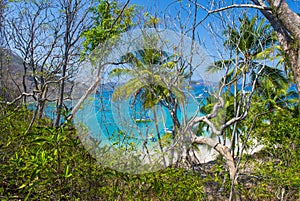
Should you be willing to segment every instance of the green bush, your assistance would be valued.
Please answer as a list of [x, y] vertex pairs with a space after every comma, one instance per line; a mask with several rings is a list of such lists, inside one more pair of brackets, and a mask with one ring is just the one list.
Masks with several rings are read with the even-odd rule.
[[258, 122], [258, 125], [255, 131], [258, 139], [265, 144], [265, 148], [259, 155], [255, 164], [254, 173], [259, 178], [256, 185], [247, 192], [248, 199], [255, 200], [296, 200], [300, 199], [300, 122], [300, 118], [287, 110], [285, 110], [265, 116], [263, 121]]
[[76, 131], [70, 127], [52, 128], [48, 120], [39, 120], [28, 134], [24, 134], [30, 122], [32, 113], [24, 109], [1, 108], [0, 135], [0, 180], [0, 196], [1, 200], [9, 200], [13, 199], [26, 200], [200, 200], [204, 197], [202, 181], [197, 175], [182, 169], [174, 169], [170, 168], [154, 173], [142, 175], [128, 175], [105, 168], [98, 164], [83, 147], [79, 139], [76, 135]]

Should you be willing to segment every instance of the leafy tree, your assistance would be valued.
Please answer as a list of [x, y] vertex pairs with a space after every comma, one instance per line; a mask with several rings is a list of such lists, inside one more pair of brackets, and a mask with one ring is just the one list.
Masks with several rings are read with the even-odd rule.
[[[164, 145], [168, 145], [171, 143], [175, 143], [178, 149], [182, 148], [176, 144], [179, 140], [181, 144], [184, 143], [181, 135], [182, 123], [179, 118], [179, 113], [184, 106], [185, 96], [183, 92], [189, 88], [185, 84], [189, 77], [188, 68], [177, 53], [166, 52], [161, 45], [165, 43], [157, 34], [157, 32], [148, 34], [147, 31], [142, 30], [141, 41], [139, 41], [141, 48], [137, 50], [127, 53], [120, 58], [121, 62], [126, 66], [114, 68], [110, 73], [110, 76], [119, 77], [123, 80], [126, 80], [125, 84], [117, 87], [113, 94], [113, 100], [122, 100], [132, 98], [134, 104], [140, 101], [144, 110], [151, 109], [153, 113], [159, 146], [162, 154], [164, 164], [166, 167], [167, 163], [165, 157], [173, 157], [169, 161], [173, 161], [175, 152], [166, 154], [166, 149], [163, 149]], [[161, 136], [158, 125], [157, 105], [167, 109], [172, 121], [172, 129], [170, 132], [166, 126], [166, 122], [163, 122], [165, 129], [164, 136]], [[127, 79], [124, 79], [123, 75], [125, 75]], [[179, 156], [177, 160], [182, 160]], [[170, 146], [172, 150], [175, 147]]]
[[[205, 19], [210, 15], [230, 9], [237, 8], [251, 8], [258, 9], [261, 13], [269, 22], [273, 28], [285, 57], [285, 63], [288, 68], [293, 72], [294, 81], [297, 86], [299, 102], [300, 102], [300, 62], [299, 56], [300, 46], [299, 42], [300, 38], [300, 17], [298, 13], [290, 8], [289, 3], [285, 0], [250, 0], [254, 4], [248, 3], [245, 4], [241, 3], [233, 3], [224, 6], [224, 1], [219, 0], [220, 5], [213, 2], [211, 8], [207, 8], [203, 4], [198, 6], [196, 2], [197, 7], [203, 8], [207, 13], [204, 19]], [[215, 9], [216, 5], [221, 6]], [[194, 12], [198, 12], [197, 8]]]
[[[297, 98], [295, 95], [293, 99], [285, 99], [275, 98], [266, 102], [261, 99], [253, 104], [252, 113], [259, 113], [271, 104], [271, 109], [257, 119], [256, 126], [253, 130], [252, 134], [259, 142], [264, 144], [265, 147], [254, 161], [254, 173], [260, 178], [255, 186], [250, 191], [248, 199], [277, 199], [276, 196], [280, 191], [280, 199], [290, 199], [295, 200], [299, 199], [299, 171], [300, 162], [299, 153], [300, 149], [299, 144], [299, 136], [300, 132], [299, 128], [299, 108]], [[264, 190], [268, 187], [268, 191]], [[279, 93], [277, 97], [280, 97]]]
[[126, 2], [125, 5], [119, 5], [117, 1], [100, 0], [97, 6], [91, 8], [92, 17], [93, 23], [92, 27], [89, 28], [82, 33], [85, 40], [83, 44], [84, 49], [83, 50], [83, 55], [87, 54], [94, 50], [98, 45], [100, 45], [109, 39], [113, 39], [119, 36], [119, 34], [124, 32], [130, 29], [134, 24], [133, 20], [135, 13], [135, 5], [128, 6], [129, 1]]
[[[113, 98], [115, 99], [121, 97], [127, 99], [133, 95], [134, 103], [138, 97], [140, 98], [144, 109], [151, 108], [158, 104], [165, 106], [170, 112], [174, 126], [178, 129], [180, 125], [177, 114], [180, 100], [181, 102], [183, 98], [183, 95], [181, 91], [172, 85], [169, 85], [173, 75], [178, 76], [179, 80], [183, 79], [184, 77], [176, 72], [176, 63], [180, 62], [175, 56], [162, 50], [157, 49], [153, 48], [149, 48], [145, 46], [144, 49], [129, 53], [123, 56], [122, 61], [126, 63], [130, 64], [130, 68], [115, 68], [110, 72], [110, 76], [119, 76], [123, 74], [129, 75], [132, 78], [122, 86], [117, 88]], [[152, 38], [153, 42], [150, 42], [150, 44], [155, 44], [155, 39]], [[152, 39], [144, 39], [148, 42]], [[167, 73], [170, 77], [164, 77]]]
[[[215, 135], [220, 136], [223, 140], [218, 140], [201, 135], [194, 138], [194, 143], [202, 144], [206, 144], [218, 151], [226, 160], [229, 168], [230, 178], [232, 182], [232, 187], [229, 199], [233, 199], [233, 196], [238, 196], [235, 186], [237, 181], [238, 167], [242, 151], [247, 145], [247, 133], [251, 132], [252, 127], [250, 123], [246, 130], [242, 121], [246, 119], [249, 114], [253, 100], [252, 98], [258, 89], [263, 89], [263, 83], [267, 81], [273, 84], [273, 86], [280, 87], [288, 82], [280, 70], [267, 65], [269, 60], [271, 60], [276, 38], [270, 29], [270, 25], [266, 24], [264, 20], [258, 22], [256, 17], [250, 19], [245, 15], [239, 18], [239, 25], [228, 26], [224, 33], [226, 38], [224, 44], [225, 48], [229, 51], [230, 58], [224, 60], [216, 61], [208, 70], [213, 72], [218, 71], [224, 71], [225, 75], [219, 84], [218, 94], [214, 94], [211, 102], [204, 107], [205, 116], [197, 117], [190, 121], [190, 126], [199, 123], [200, 128], [197, 129], [201, 132], [205, 124], [209, 127], [211, 132]], [[226, 143], [229, 136], [231, 138], [230, 143]], [[222, 114], [224, 109], [227, 114]], [[223, 120], [221, 123], [219, 119]]]
[[[214, 65], [207, 70], [213, 72], [217, 70], [223, 70], [227, 72], [225, 79], [221, 81], [227, 86], [226, 113], [226, 120], [240, 115], [241, 109], [241, 99], [244, 92], [254, 90], [261, 93], [260, 96], [270, 90], [270, 88], [267, 89], [267, 83], [276, 89], [281, 88], [287, 85], [287, 80], [282, 71], [275, 67], [272, 67], [266, 64], [266, 60], [273, 60], [272, 54], [276, 49], [276, 38], [269, 24], [263, 19], [259, 21], [257, 17], [250, 19], [245, 15], [239, 19], [239, 29], [229, 26], [224, 32], [226, 39], [224, 43], [225, 47], [232, 51], [232, 58], [225, 60], [216, 61]], [[227, 131], [229, 137], [231, 137], [231, 145], [232, 153], [235, 154], [235, 144], [239, 142], [239, 137], [242, 133], [242, 130], [238, 128], [238, 122], [235, 122], [233, 127], [228, 127], [229, 131]], [[252, 90], [249, 86], [247, 90], [246, 84], [254, 87]], [[240, 155], [238, 151], [236, 155]], [[208, 105], [203, 107], [210, 107]], [[244, 78], [243, 76], [248, 76]]]
[[[97, 6], [91, 8], [92, 15], [93, 25], [85, 30], [82, 34], [82, 36], [84, 39], [83, 46], [83, 50], [81, 54], [82, 59], [87, 56], [91, 59], [92, 63], [95, 63], [95, 60], [100, 61], [99, 56], [97, 52], [97, 47], [112, 45], [108, 42], [114, 42], [118, 38], [120, 34], [128, 30], [134, 25], [135, 5], [129, 6], [129, 0], [123, 6], [118, 4], [118, 2], [114, 1], [100, 0]], [[78, 102], [73, 108], [68, 118], [68, 121], [72, 119], [79, 108], [84, 101], [100, 83], [100, 73], [104, 64], [101, 63], [100, 66], [97, 66], [96, 81], [87, 89], [85, 93]], [[106, 41], [110, 44], [105, 44]], [[103, 57], [104, 55], [100, 55]]]

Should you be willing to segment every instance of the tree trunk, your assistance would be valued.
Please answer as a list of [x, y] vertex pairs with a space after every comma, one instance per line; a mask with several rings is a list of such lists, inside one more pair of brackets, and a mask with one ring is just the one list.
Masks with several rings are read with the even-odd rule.
[[96, 81], [90, 86], [79, 100], [72, 110], [70, 114], [67, 119], [69, 121], [71, 121], [72, 120], [74, 116], [77, 112], [82, 104], [91, 93], [95, 90], [98, 85], [99, 85], [100, 81], [99, 75], [98, 74]]
[[69, 61], [70, 57], [71, 39], [71, 32], [72, 16], [72, 12], [73, 12], [71, 8], [72, 6], [72, 2], [69, 1], [69, 2], [64, 5], [65, 7], [65, 17], [64, 15], [66, 22], [65, 26], [64, 41], [64, 54], [62, 66], [62, 77], [60, 85], [59, 97], [58, 97], [56, 113], [57, 116], [55, 121], [55, 125], [57, 128], [60, 124], [61, 120], [61, 116], [63, 104], [64, 99], [65, 87], [66, 74]]
[[38, 113], [38, 117], [40, 120], [43, 116], [43, 114], [47, 101], [46, 103], [46, 98], [48, 90], [48, 86], [45, 86], [42, 92], [41, 99], [39, 105], [40, 103], [40, 107]]
[[290, 57], [290, 65], [293, 72], [294, 79], [297, 87], [299, 103], [300, 103], [300, 45], [299, 47], [300, 36], [298, 40], [298, 49], [293, 51], [291, 51], [290, 55], [289, 53]]
[[0, 0], [0, 27], [2, 30], [3, 26], [3, 20], [4, 22], [3, 17], [3, 12], [5, 4], [6, 3], [2, 1], [4, 0]]
[[[278, 19], [278, 23], [282, 23], [282, 24], [287, 30], [290, 35], [290, 37], [289, 38], [285, 37], [286, 41], [280, 40], [279, 41], [282, 47], [282, 48], [286, 55], [287, 62], [289, 66], [292, 70], [293, 72], [294, 80], [297, 86], [299, 102], [300, 102], [300, 16], [291, 10], [285, 0], [268, 0], [269, 3], [273, 9], [274, 14], [275, 14]], [[280, 34], [276, 32], [278, 36]]]
[[[22, 84], [24, 92], [25, 93], [27, 93], [27, 87], [26, 82], [27, 78], [26, 80], [27, 72], [27, 66], [24, 60], [23, 62], [24, 71], [23, 73], [22, 80]], [[23, 98], [23, 104], [26, 104], [27, 100], [25, 95]]]
[[[285, 0], [267, 0], [267, 1], [271, 8], [270, 10], [264, 9], [260, 10], [262, 13], [268, 20], [272, 26], [277, 36], [278, 40], [285, 55], [286, 63], [293, 73], [295, 83], [297, 87], [299, 103], [300, 103], [300, 16], [289, 8], [289, 7]], [[267, 7], [261, 0], [252, 0], [253, 3], [257, 5]]]
[[174, 126], [173, 131], [174, 129], [174, 132], [178, 131], [181, 126], [180, 122], [179, 122], [177, 114], [178, 108], [177, 102], [176, 104], [175, 102], [174, 108], [171, 109], [170, 112], [172, 120]]
[[232, 156], [230, 150], [227, 146], [223, 145], [211, 138], [203, 137], [202, 136], [200, 137], [194, 136], [194, 137], [192, 140], [193, 143], [201, 144], [205, 144], [213, 148], [225, 158], [229, 169], [230, 178], [233, 182], [234, 179], [234, 183], [237, 184], [237, 182], [235, 179], [236, 169], [233, 157]]
[[62, 77], [63, 77], [61, 81], [60, 87], [58, 100], [57, 105], [56, 113], [57, 117], [56, 115], [55, 125], [56, 127], [60, 125], [61, 119], [62, 108], [63, 104], [64, 94], [65, 82], [65, 78], [64, 80], [66, 70], [65, 69], [67, 68], [63, 67], [63, 72]]

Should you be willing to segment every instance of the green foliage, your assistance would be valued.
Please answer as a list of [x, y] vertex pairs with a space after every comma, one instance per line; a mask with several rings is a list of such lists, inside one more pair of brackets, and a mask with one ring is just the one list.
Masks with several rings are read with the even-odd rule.
[[[223, 97], [225, 101], [226, 121], [238, 115], [241, 100], [247, 96], [247, 93], [239, 89], [247, 90], [247, 87], [243, 88], [241, 83], [251, 84], [255, 91], [252, 95], [250, 109], [246, 118], [242, 121], [237, 122], [234, 126], [227, 127], [223, 136], [233, 137], [231, 136], [236, 133], [238, 142], [244, 142], [253, 122], [254, 116], [260, 115], [251, 134], [255, 136], [258, 143], [265, 145], [264, 151], [259, 154], [261, 156], [256, 160], [246, 161], [244, 168], [251, 171], [249, 175], [241, 173], [245, 170], [240, 167], [239, 184], [240, 191], [244, 200], [298, 200], [300, 195], [300, 180], [299, 169], [300, 165], [299, 156], [300, 123], [299, 108], [295, 93], [291, 90], [288, 82], [288, 78], [278, 66], [268, 66], [269, 61], [277, 61], [282, 62], [280, 51], [276, 45], [276, 39], [269, 25], [263, 21], [257, 21], [256, 17], [250, 19], [244, 15], [240, 20], [239, 30], [234, 27], [229, 27], [225, 32], [226, 40], [224, 45], [232, 51], [233, 56], [227, 60], [215, 61], [217, 62], [207, 70], [212, 72], [226, 70], [227, 76], [223, 79], [221, 84], [226, 84]], [[212, 111], [213, 103], [213, 97], [209, 103], [202, 108], [202, 112], [206, 114]], [[205, 127], [200, 123], [198, 132], [202, 132]], [[235, 151], [234, 142], [231, 148], [233, 154]], [[246, 145], [250, 144], [251, 139]]]
[[[227, 116], [223, 115], [223, 119], [227, 122], [235, 117], [243, 116], [247, 107], [257, 102], [262, 105], [259, 110], [262, 114], [264, 111], [282, 107], [287, 101], [291, 95], [288, 91], [288, 80], [283, 71], [276, 66], [268, 66], [269, 61], [281, 58], [273, 53], [278, 50], [276, 47], [276, 38], [269, 24], [266, 23], [265, 20], [259, 20], [258, 17], [249, 18], [246, 14], [239, 19], [238, 29], [234, 26], [229, 26], [224, 32], [226, 39], [223, 45], [230, 50], [231, 59], [216, 61], [213, 65], [208, 68], [208, 72], [214, 72], [224, 70], [227, 75], [221, 80], [220, 85], [224, 87], [222, 96], [225, 102], [224, 109]], [[246, 139], [244, 134], [248, 131], [252, 123], [253, 116], [246, 114], [250, 117], [247, 122], [243, 121], [236, 122], [225, 129], [223, 135], [231, 139], [232, 147], [231, 145], [232, 153], [235, 153], [235, 144], [240, 142]], [[211, 112], [212, 108], [216, 101], [211, 101], [213, 102], [206, 105], [202, 108], [205, 114]], [[200, 124], [199, 131], [203, 131], [203, 124]], [[222, 125], [224, 121], [216, 124]], [[237, 150], [237, 155], [239, 154], [239, 150]], [[252, 93], [257, 96], [253, 97]], [[212, 100], [215, 98], [208, 97]], [[216, 119], [220, 119], [220, 115]]]
[[263, 83], [259, 82], [262, 80], [268, 80], [277, 85], [284, 83], [287, 83], [287, 79], [284, 77], [283, 72], [276, 67], [268, 66], [265, 61], [279, 60], [282, 55], [274, 53], [279, 51], [276, 45], [276, 38], [269, 24], [266, 23], [265, 20], [259, 20], [256, 16], [250, 19], [244, 14], [243, 17], [239, 18], [239, 28], [229, 26], [224, 32], [226, 39], [223, 45], [234, 52], [230, 53], [233, 54], [231, 59], [216, 61], [213, 65], [208, 68], [208, 72], [213, 72], [222, 70], [222, 69], [227, 71], [226, 78], [222, 82], [231, 86], [240, 82], [244, 79], [243, 75], [246, 74], [247, 79], [253, 83], [256, 77], [259, 76], [258, 82], [256, 88], [263, 87]]
[[84, 148], [72, 127], [66, 127], [54, 128], [50, 127], [50, 121], [46, 120], [40, 120], [32, 129], [30, 133], [24, 134], [30, 122], [32, 114], [24, 109], [15, 110], [8, 108], [1, 108], [0, 113], [0, 127], [1, 131], [0, 138], [0, 176], [1, 180], [0, 187], [0, 195], [1, 200], [9, 200], [13, 199], [24, 200], [196, 200], [204, 197], [202, 181], [196, 174], [180, 169], [169, 168], [155, 173], [140, 175], [130, 175], [118, 172], [110, 169], [104, 168], [96, 162]]
[[110, 76], [128, 75], [129, 79], [125, 84], [116, 88], [113, 95], [113, 100], [119, 99], [126, 99], [133, 98], [134, 102], [140, 98], [143, 108], [146, 109], [152, 108], [156, 105], [160, 104], [166, 107], [171, 114], [174, 127], [179, 128], [180, 124], [177, 115], [178, 105], [183, 102], [185, 97], [182, 91], [183, 87], [183, 83], [186, 78], [184, 71], [187, 66], [180, 66], [179, 61], [181, 58], [175, 53], [170, 53], [166, 52], [159, 46], [166, 41], [160, 41], [161, 39], [157, 33], [153, 33], [149, 35], [145, 34], [142, 34], [140, 43], [142, 47], [140, 50], [133, 51], [121, 56], [121, 61], [129, 65], [122, 68], [115, 68], [110, 72]]
[[[122, 56], [121, 60], [130, 66], [130, 68], [115, 68], [110, 73], [110, 77], [115, 76], [128, 75], [131, 79], [124, 85], [117, 88], [112, 99], [123, 98], [127, 99], [132, 96], [141, 95], [144, 108], [150, 108], [159, 103], [162, 99], [171, 104], [175, 95], [179, 102], [183, 100], [183, 93], [176, 87], [172, 86], [168, 86], [175, 77], [176, 76], [180, 82], [183, 78], [183, 74], [175, 68], [179, 58], [175, 54], [171, 54], [166, 52], [160, 48], [160, 40], [159, 36], [155, 34], [151, 35], [144, 35], [140, 42], [143, 48], [139, 50], [128, 53]], [[167, 73], [170, 77], [164, 77]]]
[[245, 192], [249, 199], [254, 200], [259, 200], [263, 199], [274, 200], [280, 199], [285, 200], [296, 200], [300, 199], [300, 175], [299, 171], [300, 167], [300, 119], [299, 112], [295, 111], [297, 108], [286, 110], [282, 110], [270, 113], [264, 116], [257, 122], [257, 126], [254, 132], [258, 140], [266, 145], [264, 149], [259, 155], [259, 157], [254, 164], [254, 171], [259, 179], [254, 187]]
[[113, 200], [117, 199], [122, 200], [200, 200], [204, 197], [203, 192], [202, 185], [201, 181], [198, 176], [188, 172], [182, 169], [175, 169], [170, 168], [155, 173], [139, 175], [134, 175], [130, 176], [122, 173], [117, 172], [113, 172], [118, 179], [115, 180], [112, 188], [103, 188], [102, 194], [106, 200]]
[[117, 1], [99, 0], [98, 6], [91, 8], [92, 18], [94, 22], [92, 27], [83, 32], [83, 36], [85, 39], [83, 46], [84, 47], [83, 54], [85, 55], [94, 50], [98, 45], [103, 44], [106, 40], [111, 39], [118, 38], [119, 34], [124, 32], [134, 25], [133, 19], [135, 12], [135, 6], [128, 6], [124, 8], [119, 5]]
[[150, 14], [148, 13], [150, 12], [145, 12], [144, 15], [145, 20], [144, 25], [144, 27], [153, 28], [153, 27], [156, 28], [157, 26], [157, 24], [158, 26], [160, 22], [160, 18], [158, 18]]
[[[2, 178], [0, 185], [0, 193], [2, 200], [18, 199], [23, 200], [123, 200], [202, 200], [207, 198], [223, 200], [224, 196], [228, 197], [230, 183], [224, 160], [218, 159], [214, 165], [202, 166], [207, 168], [202, 179], [198, 173], [177, 168], [170, 168], [154, 173], [139, 175], [129, 175], [105, 168], [98, 164], [82, 146], [72, 127], [53, 128], [48, 126], [52, 123], [46, 119], [38, 121], [29, 134], [24, 134], [30, 122], [32, 114], [24, 109], [2, 107], [0, 111], [0, 127], [1, 131], [0, 138], [0, 178]], [[284, 191], [284, 197], [293, 200], [299, 199], [299, 171], [300, 165], [299, 158], [300, 120], [298, 107], [291, 107], [288, 109], [284, 108], [261, 117], [257, 123], [255, 134], [260, 141], [266, 143], [266, 150], [261, 153], [261, 158], [252, 161], [254, 168], [252, 173], [257, 179], [250, 189], [241, 182], [240, 191], [245, 200], [276, 200]], [[247, 169], [251, 164], [247, 162]]]
[[295, 106], [297, 107], [292, 107], [286, 108], [276, 111], [272, 111], [272, 113], [268, 113], [260, 118], [257, 122], [257, 127], [254, 132], [256, 136], [260, 138], [263, 142], [272, 147], [278, 145], [286, 145], [284, 144], [291, 145], [290, 142], [297, 142], [297, 140], [300, 140], [300, 122], [299, 107]]
[[268, 58], [270, 54], [266, 54], [272, 52], [272, 49], [268, 49], [268, 47], [272, 46], [276, 38], [275, 34], [272, 30], [270, 24], [266, 23], [266, 19], [258, 20], [258, 17], [254, 17], [250, 19], [248, 17], [245, 13], [239, 20], [239, 30], [234, 27], [229, 27], [225, 30], [224, 35], [227, 36], [227, 40], [225, 41], [224, 45], [231, 49], [239, 51], [245, 53], [245, 57], [249, 57], [249, 58], [253, 57], [257, 59], [259, 58], [263, 59]]

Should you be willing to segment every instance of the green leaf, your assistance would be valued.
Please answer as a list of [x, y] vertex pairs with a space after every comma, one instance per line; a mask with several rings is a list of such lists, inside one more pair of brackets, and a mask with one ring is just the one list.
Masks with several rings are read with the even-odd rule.
[[27, 184], [23, 184], [19, 187], [17, 188], [20, 189], [27, 187], [25, 186], [27, 186]]
[[133, 78], [125, 84], [123, 86], [117, 87], [112, 96], [112, 100], [114, 101], [123, 99], [127, 99], [137, 91], [142, 88], [143, 88], [144, 85], [139, 78]]
[[72, 172], [70, 175], [69, 173], [69, 165], [66, 165], [64, 177], [67, 178], [68, 178], [72, 176]]
[[263, 60], [268, 59], [272, 60], [270, 57], [270, 55], [274, 53], [275, 49], [274, 51], [274, 47], [270, 47], [268, 48], [267, 48], [262, 51], [257, 53], [258, 54], [253, 55], [252, 59], [255, 60]]

